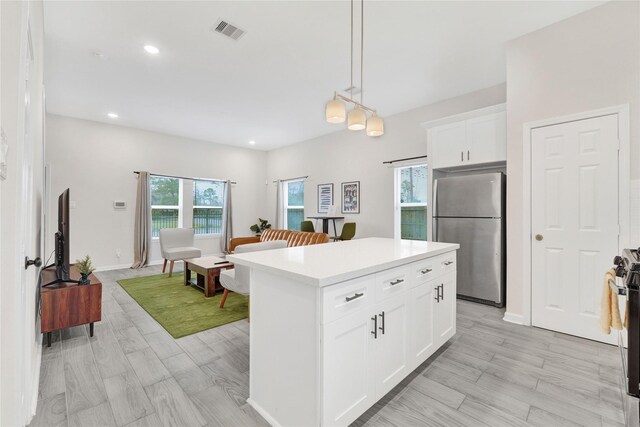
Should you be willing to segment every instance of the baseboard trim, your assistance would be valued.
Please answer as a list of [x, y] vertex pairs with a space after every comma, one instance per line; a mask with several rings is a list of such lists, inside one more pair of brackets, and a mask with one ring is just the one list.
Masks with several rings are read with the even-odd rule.
[[276, 427], [281, 427], [281, 423], [280, 425], [267, 411], [254, 401], [250, 398], [248, 398], [246, 402], [256, 410], [271, 426]]
[[[131, 267], [132, 263], [124, 264], [105, 266], [97, 267], [95, 271], [98, 272], [116, 270], [125, 269]], [[147, 266], [161, 265], [165, 261], [162, 259], [155, 260], [148, 262]], [[214, 254], [203, 254], [202, 257], [212, 256], [221, 257], [224, 255], [220, 253], [216, 253]], [[181, 262], [180, 260], [175, 262]]]
[[506, 312], [503, 318], [504, 321], [520, 325], [524, 325], [524, 316], [522, 315]]

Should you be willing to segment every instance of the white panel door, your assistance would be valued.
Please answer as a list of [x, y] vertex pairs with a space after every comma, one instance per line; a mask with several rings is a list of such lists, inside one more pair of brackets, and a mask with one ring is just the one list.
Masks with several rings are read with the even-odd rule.
[[432, 152], [432, 163], [431, 168], [435, 169], [462, 165], [466, 157], [467, 146], [466, 127], [465, 121], [453, 123], [441, 126], [435, 127], [430, 130], [431, 134]]
[[506, 160], [506, 112], [497, 113], [467, 120], [467, 134], [468, 148], [464, 155], [465, 161], [470, 164], [481, 163], [485, 163]]
[[373, 372], [376, 379], [376, 399], [380, 398], [386, 394], [408, 374], [407, 358], [409, 346], [407, 292], [389, 298], [377, 306], [375, 313], [378, 317], [377, 321], [378, 331], [375, 341], [375, 368]]
[[436, 347], [440, 347], [445, 342], [454, 336], [456, 331], [456, 272], [450, 272], [431, 282], [435, 293], [434, 298], [439, 297], [434, 301], [435, 333], [435, 337]]
[[324, 362], [323, 373], [323, 425], [348, 425], [376, 402], [373, 369], [373, 340], [374, 322], [371, 318], [371, 308], [364, 309], [323, 326], [323, 358]]
[[410, 325], [408, 329], [410, 332], [410, 340], [409, 369], [414, 369], [426, 360], [435, 351], [434, 338], [434, 302], [435, 294], [433, 282], [426, 282], [417, 286], [411, 290], [409, 302], [410, 306]]
[[615, 335], [604, 336], [598, 328], [603, 275], [611, 267], [613, 258], [618, 252], [619, 227], [618, 212], [618, 134], [617, 114], [532, 129], [532, 213], [532, 325], [586, 338], [612, 343], [617, 342]]

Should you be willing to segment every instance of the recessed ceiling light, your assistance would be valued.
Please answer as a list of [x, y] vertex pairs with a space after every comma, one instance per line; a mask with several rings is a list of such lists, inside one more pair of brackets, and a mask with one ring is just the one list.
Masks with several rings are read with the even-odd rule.
[[109, 118], [115, 119], [119, 117], [118, 114], [112, 112], [107, 114]]
[[156, 47], [152, 45], [145, 45], [144, 47], [145, 51], [149, 53], [154, 55], [159, 53], [159, 49]]
[[250, 145], [255, 145], [256, 143], [256, 141], [252, 140], [250, 141], [249, 142]]

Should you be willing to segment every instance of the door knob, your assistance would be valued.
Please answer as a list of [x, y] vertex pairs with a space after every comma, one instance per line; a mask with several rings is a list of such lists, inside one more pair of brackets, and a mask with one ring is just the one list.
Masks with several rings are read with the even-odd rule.
[[38, 268], [41, 267], [42, 263], [41, 259], [40, 257], [36, 257], [34, 260], [30, 260], [28, 257], [25, 257], [25, 270], [28, 269], [29, 266], [34, 265]]
[[543, 236], [540, 234], [536, 234], [535, 238], [537, 241], [541, 241], [543, 240]]

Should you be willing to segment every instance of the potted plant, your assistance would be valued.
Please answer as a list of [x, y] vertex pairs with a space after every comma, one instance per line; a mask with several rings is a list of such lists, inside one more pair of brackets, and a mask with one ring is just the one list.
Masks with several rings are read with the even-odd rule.
[[86, 255], [82, 260], [76, 260], [76, 270], [80, 273], [81, 277], [80, 284], [85, 285], [90, 283], [89, 276], [95, 269], [89, 256], [90, 255]]
[[267, 220], [259, 218], [259, 224], [255, 224], [250, 227], [250, 230], [259, 235], [266, 229], [272, 228], [270, 223], [269, 225], [268, 220]]

